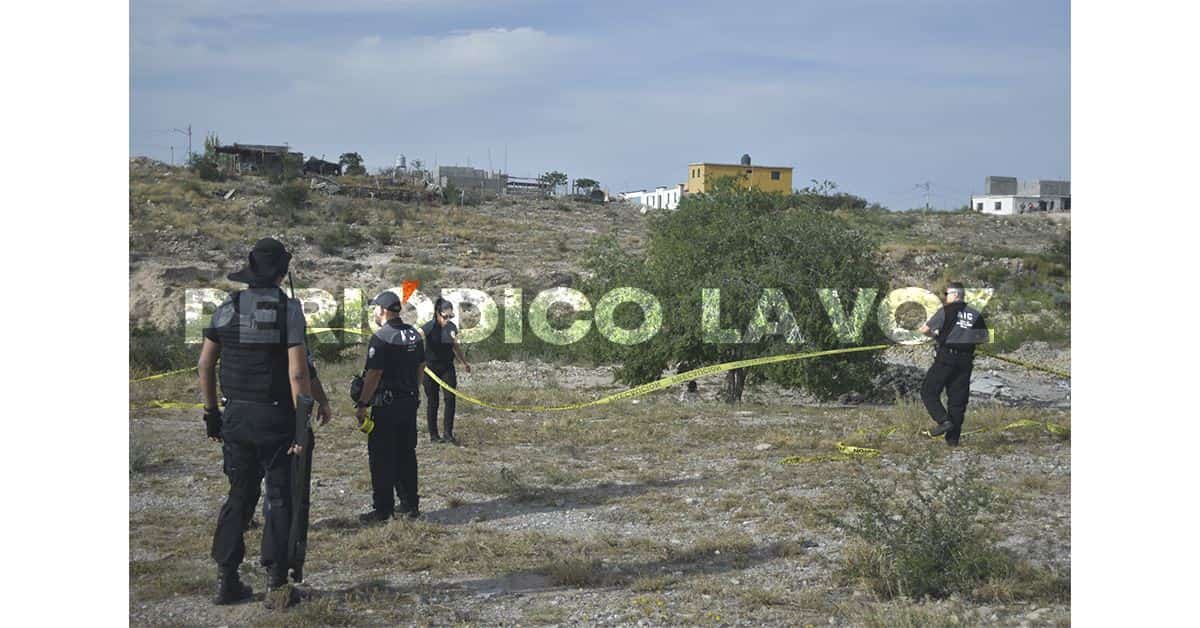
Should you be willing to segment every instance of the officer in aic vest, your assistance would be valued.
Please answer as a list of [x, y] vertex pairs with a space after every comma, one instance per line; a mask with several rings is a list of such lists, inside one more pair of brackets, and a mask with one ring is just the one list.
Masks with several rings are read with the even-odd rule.
[[[970, 392], [970, 382], [976, 345], [989, 342], [989, 333], [982, 314], [964, 302], [965, 288], [960, 282], [949, 282], [946, 291], [946, 302], [919, 331], [935, 339], [936, 347], [934, 362], [927, 373], [921, 392], [923, 402], [936, 426], [930, 433], [935, 436], [944, 434], [947, 445], [958, 446]], [[941, 395], [944, 389], [947, 396], [947, 406], [942, 406]]]
[[[238, 568], [245, 554], [244, 530], [258, 499], [260, 481], [267, 479], [260, 563], [268, 570], [268, 606], [289, 605], [299, 600], [298, 590], [288, 584], [288, 536], [292, 503], [290, 455], [304, 455], [304, 443], [296, 443], [295, 410], [302, 396], [311, 396], [310, 374], [305, 345], [305, 322], [300, 302], [287, 296], [279, 287], [287, 272], [291, 256], [280, 242], [269, 238], [258, 241], [249, 255], [249, 266], [227, 276], [231, 280], [248, 284], [248, 288], [231, 294], [215, 311], [205, 331], [198, 367], [208, 438], [222, 444], [225, 473], [229, 482], [229, 494], [219, 513], [211, 553], [218, 566], [217, 605], [247, 600], [253, 592], [238, 579]], [[218, 407], [216, 374], [218, 361], [220, 386], [225, 406], [223, 414]]]
[[417, 487], [417, 411], [425, 361], [424, 344], [416, 328], [403, 322], [400, 316], [403, 302], [394, 292], [386, 291], [371, 300], [380, 329], [370, 338], [364, 373], [362, 390], [356, 404], [356, 416], [361, 427], [369, 407], [374, 425], [368, 436], [369, 463], [373, 490], [373, 509], [359, 516], [364, 523], [384, 522], [398, 514], [414, 519], [419, 516], [419, 499]]

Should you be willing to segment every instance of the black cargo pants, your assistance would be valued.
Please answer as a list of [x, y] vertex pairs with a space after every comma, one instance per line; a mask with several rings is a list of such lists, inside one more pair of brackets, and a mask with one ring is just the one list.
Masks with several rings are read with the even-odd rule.
[[369, 464], [372, 482], [374, 511], [385, 516], [391, 516], [395, 510], [395, 497], [399, 498], [402, 507], [413, 509], [418, 508], [416, 444], [417, 446], [417, 411], [420, 399], [414, 394], [394, 394], [390, 404], [373, 406], [371, 412], [374, 427], [368, 438]]
[[[456, 407], [456, 397], [430, 377], [425, 377], [423, 385], [425, 391], [427, 406], [426, 414], [428, 430], [431, 437], [436, 438], [439, 434], [437, 417], [439, 406], [439, 392], [443, 395], [444, 405], [444, 435], [448, 437], [454, 435], [454, 423]], [[452, 365], [439, 367], [431, 365], [429, 369], [450, 386], [457, 388], [456, 368]]]
[[[947, 442], [957, 442], [960, 437], [970, 393], [970, 380], [973, 368], [973, 356], [964, 354], [950, 354], [939, 351], [926, 375], [921, 392], [922, 401], [934, 422], [939, 423], [949, 420], [953, 424], [953, 428], [944, 434]], [[947, 402], [944, 407], [940, 397], [944, 390], [947, 396]]]
[[274, 571], [286, 574], [291, 505], [291, 461], [287, 451], [294, 439], [287, 433], [295, 427], [291, 408], [258, 403], [231, 401], [224, 411], [222, 429], [224, 468], [230, 486], [228, 496], [219, 513], [212, 548], [212, 557], [222, 570], [235, 570], [241, 563], [245, 555], [244, 533], [260, 495], [260, 483], [266, 478], [266, 499], [264, 503], [264, 525], [261, 548], [261, 563]]

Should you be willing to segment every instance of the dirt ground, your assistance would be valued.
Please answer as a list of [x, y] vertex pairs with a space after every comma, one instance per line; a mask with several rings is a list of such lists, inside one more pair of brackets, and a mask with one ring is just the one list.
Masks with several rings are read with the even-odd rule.
[[[977, 463], [1001, 504], [992, 523], [1003, 545], [1037, 567], [1070, 577], [1070, 437], [1033, 427], [998, 430], [1024, 418], [1070, 426], [1070, 408], [1029, 408], [976, 404], [969, 408], [963, 446], [953, 450], [919, 432], [931, 426], [920, 405], [866, 406], [801, 405], [752, 387], [742, 405], [682, 401], [678, 389], [584, 410], [556, 413], [500, 413], [460, 402], [456, 429], [462, 446], [429, 443], [423, 425], [418, 451], [423, 519], [363, 528], [356, 518], [371, 505], [365, 436], [356, 431], [343, 390], [356, 363], [327, 365], [321, 373], [335, 401], [335, 421], [318, 432], [314, 463], [312, 525], [304, 602], [287, 612], [269, 611], [261, 604], [264, 576], [257, 564], [261, 526], [248, 531], [244, 579], [256, 588], [254, 602], [224, 608], [211, 605], [215, 568], [208, 556], [216, 516], [227, 490], [218, 446], [206, 441], [198, 410], [149, 408], [152, 400], [197, 401], [194, 373], [130, 385], [130, 623], [137, 625], [868, 625], [1069, 625], [1070, 598], [1026, 601], [993, 586], [992, 594], [939, 600], [881, 599], [867, 587], [837, 576], [851, 538], [835, 519], [851, 514], [848, 488], [856, 482], [897, 479], [919, 464], [932, 476]], [[487, 400], [526, 404], [581, 400], [618, 390], [609, 369], [565, 369], [555, 376], [514, 363], [490, 362], [458, 375], [461, 388]], [[837, 459], [837, 442], [880, 449], [877, 458]], [[701, 393], [721, 385], [719, 376], [700, 381]]]

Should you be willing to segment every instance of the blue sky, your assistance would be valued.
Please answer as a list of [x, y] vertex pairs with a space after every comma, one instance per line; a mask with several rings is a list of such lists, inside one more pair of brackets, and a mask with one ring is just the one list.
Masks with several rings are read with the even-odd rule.
[[931, 180], [934, 207], [961, 206], [989, 174], [1034, 178], [1070, 179], [1069, 3], [1065, 1], [747, 2], [483, 2], [444, 0], [310, 2], [306, 0], [252, 2], [134, 0], [131, 6], [130, 153], [168, 160], [172, 143], [179, 161], [187, 139], [167, 129], [193, 125], [195, 147], [207, 132], [217, 132], [223, 142], [288, 144], [307, 154], [335, 159], [341, 152], [359, 151], [370, 169], [391, 165], [398, 154], [442, 165], [467, 165], [503, 168], [506, 149], [509, 172], [526, 177], [553, 169], [596, 179], [613, 192], [684, 182], [689, 161], [734, 162], [746, 152], [759, 164], [793, 166], [796, 187], [816, 178], [897, 210], [924, 205], [924, 193], [915, 184]]

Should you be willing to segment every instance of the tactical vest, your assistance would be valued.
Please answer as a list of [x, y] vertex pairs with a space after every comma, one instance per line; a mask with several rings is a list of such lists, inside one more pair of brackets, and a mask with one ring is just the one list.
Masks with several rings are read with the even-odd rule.
[[981, 314], [975, 309], [960, 301], [945, 306], [943, 323], [937, 338], [938, 348], [945, 348], [959, 354], [974, 354], [978, 343], [987, 342], [987, 329]]
[[222, 393], [229, 400], [275, 403], [290, 408], [292, 397], [288, 373], [287, 338], [287, 315], [288, 299], [282, 290], [253, 289], [235, 292], [227, 303], [213, 317], [221, 346], [221, 353], [219, 374]]

